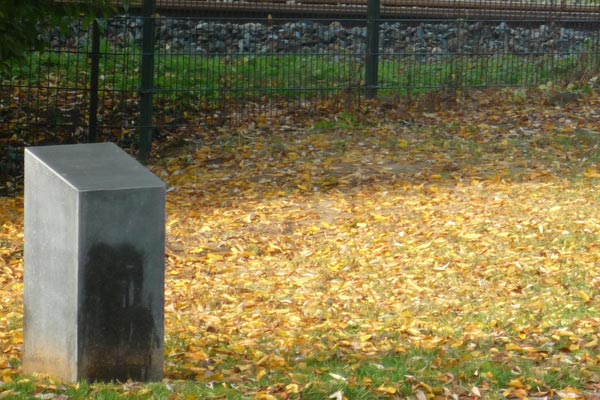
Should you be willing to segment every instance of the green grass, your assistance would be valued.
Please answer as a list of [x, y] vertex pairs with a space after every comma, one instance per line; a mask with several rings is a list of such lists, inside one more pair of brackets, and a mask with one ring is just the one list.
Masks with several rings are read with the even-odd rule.
[[[254, 55], [250, 54], [205, 56], [188, 54], [157, 54], [155, 62], [155, 86], [159, 90], [157, 97], [163, 99], [195, 99], [209, 103], [226, 99], [301, 98], [316, 96], [339, 95], [362, 89], [364, 82], [364, 67], [360, 56], [341, 52], [320, 54]], [[546, 55], [524, 57], [507, 54], [487, 56], [458, 56], [444, 55], [436, 57], [426, 56], [420, 58], [406, 54], [398, 54], [389, 59], [381, 59], [379, 67], [380, 95], [408, 96], [428, 90], [444, 88], [456, 90], [460, 88], [511, 85], [535, 85], [572, 76], [590, 75], [598, 71], [598, 56], [591, 49], [589, 53], [574, 54], [555, 60]], [[2, 76], [2, 84], [53, 91], [88, 88], [90, 61], [86, 52], [35, 52], [26, 65], [14, 65], [9, 76]], [[107, 92], [135, 93], [139, 85], [140, 51], [135, 49], [118, 49], [105, 48], [100, 60], [99, 90]]]
[[[390, 354], [370, 359], [357, 359], [338, 357], [327, 354], [298, 362], [295, 369], [288, 374], [269, 372], [262, 378], [253, 382], [219, 382], [207, 380], [169, 380], [162, 383], [146, 384], [128, 382], [124, 383], [93, 383], [64, 384], [45, 378], [21, 378], [13, 383], [0, 384], [0, 392], [15, 399], [28, 399], [39, 398], [45, 393], [67, 396], [71, 399], [87, 399], [112, 400], [129, 398], [144, 399], [198, 398], [249, 399], [254, 393], [258, 399], [262, 393], [286, 394], [287, 398], [314, 400], [326, 398], [339, 391], [349, 399], [371, 399], [392, 398], [392, 395], [410, 396], [419, 391], [430, 396], [452, 393], [464, 394], [475, 388], [486, 388], [486, 398], [500, 399], [503, 391], [521, 384], [532, 392], [538, 391], [542, 392], [559, 387], [578, 387], [581, 380], [578, 369], [564, 365], [548, 368], [547, 364], [542, 368], [536, 360], [520, 359], [514, 362], [494, 361], [488, 352], [473, 350], [457, 350], [450, 353], [416, 349], [404, 353]], [[295, 393], [294, 386], [301, 394]]]

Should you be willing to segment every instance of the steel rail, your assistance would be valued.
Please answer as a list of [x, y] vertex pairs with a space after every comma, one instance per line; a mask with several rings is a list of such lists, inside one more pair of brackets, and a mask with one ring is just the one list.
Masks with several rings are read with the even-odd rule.
[[[580, 4], [573, 0], [550, 0], [546, 1], [516, 0], [381, 0], [381, 18], [395, 18], [466, 19], [477, 18], [515, 20], [563, 20], [591, 22], [600, 22], [600, 1], [589, 4]], [[278, 17], [297, 14], [316, 16], [320, 15], [333, 16], [362, 16], [366, 14], [368, 0], [166, 0], [156, 0], [156, 10], [158, 14], [182, 16], [207, 14], [216, 15], [220, 10], [229, 14], [236, 13], [268, 14], [277, 13]], [[130, 11], [137, 12], [142, 8], [142, 0], [131, 0], [128, 5]], [[126, 2], [122, 0], [116, 0], [112, 3], [118, 7], [123, 7]], [[79, 0], [57, 0], [63, 2], [74, 2]]]
[[[480, 9], [484, 10], [495, 9], [530, 11], [550, 11], [573, 12], [591, 12], [600, 10], [600, 4], [583, 4], [573, 1], [558, 0], [554, 1], [506, 0], [508, 1], [489, 0], [383, 0], [382, 5], [401, 7], [439, 8]], [[204, 3], [208, 0], [156, 0], [156, 9], [187, 9], [202, 8]], [[367, 0], [275, 0], [268, 3], [307, 4], [326, 4], [337, 5], [358, 4], [367, 5]], [[219, 1], [226, 4], [239, 4], [256, 2], [261, 4], [261, 1], [246, 0], [244, 1], [226, 1]], [[130, 7], [141, 7], [142, 2], [139, 0], [129, 1]], [[125, 2], [118, 0], [113, 3], [122, 6]]]
[[[461, 0], [381, 0], [381, 18], [389, 18], [472, 19], [479, 18], [513, 20], [565, 20], [595, 22], [600, 20], [600, 4], [582, 5], [571, 3], [547, 3], [514, 1], [504, 2], [495, 0], [491, 1]], [[210, 12], [213, 16], [219, 12], [265, 14], [275, 13], [278, 17], [297, 14], [316, 16], [365, 16], [367, 11], [367, 0], [244, 0], [240, 1], [198, 0], [157, 0], [157, 12], [164, 12], [178, 15], [183, 11], [195, 13]]]

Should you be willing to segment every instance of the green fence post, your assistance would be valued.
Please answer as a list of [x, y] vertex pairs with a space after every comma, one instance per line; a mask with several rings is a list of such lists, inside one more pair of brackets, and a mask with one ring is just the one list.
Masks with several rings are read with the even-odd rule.
[[89, 110], [88, 143], [93, 143], [97, 141], [98, 103], [99, 79], [100, 44], [100, 32], [98, 20], [94, 20], [92, 24], [92, 50], [90, 55], [91, 67], [90, 83], [89, 104]]
[[367, 17], [367, 41], [365, 67], [365, 94], [367, 98], [372, 99], [377, 98], [378, 78], [378, 66], [379, 44], [379, 33], [380, 11], [380, 0], [368, 0]]
[[139, 102], [140, 106], [139, 129], [140, 130], [138, 160], [145, 165], [149, 157], [151, 148], [153, 123], [153, 99], [154, 87], [153, 83], [154, 71], [154, 60], [155, 26], [154, 20], [155, 10], [155, 0], [143, 0], [143, 7], [142, 45], [141, 66], [141, 80], [139, 93], [140, 97]]

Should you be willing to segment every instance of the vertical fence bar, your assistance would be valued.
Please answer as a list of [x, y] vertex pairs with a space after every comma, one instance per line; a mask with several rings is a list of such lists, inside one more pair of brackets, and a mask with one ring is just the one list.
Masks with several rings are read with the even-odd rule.
[[379, 33], [380, 11], [380, 0], [368, 0], [367, 17], [367, 41], [365, 67], [365, 94], [366, 98], [373, 99], [377, 97], [378, 79], [378, 67], [379, 45]]
[[94, 20], [92, 27], [92, 40], [91, 63], [90, 88], [89, 99], [89, 112], [88, 143], [93, 143], [97, 141], [98, 105], [99, 77], [100, 47], [100, 32], [98, 20]]
[[153, 83], [154, 73], [154, 56], [155, 34], [155, 23], [154, 19], [155, 11], [155, 0], [143, 0], [143, 7], [142, 43], [141, 66], [141, 80], [139, 93], [140, 97], [139, 101], [140, 107], [139, 130], [140, 128], [138, 159], [141, 163], [145, 164], [149, 158], [151, 147], [153, 123], [152, 125], [153, 107], [153, 97], [154, 87]]

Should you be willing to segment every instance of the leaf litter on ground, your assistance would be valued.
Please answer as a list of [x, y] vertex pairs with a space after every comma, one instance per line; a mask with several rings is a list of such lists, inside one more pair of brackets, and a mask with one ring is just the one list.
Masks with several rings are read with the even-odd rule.
[[22, 197], [0, 199], [0, 341], [0, 396], [100, 397], [108, 390], [118, 397], [299, 399], [322, 398], [498, 399], [502, 398], [559, 399], [597, 398], [600, 385], [599, 249], [600, 221], [599, 163], [600, 97], [594, 93], [582, 97], [574, 104], [549, 105], [532, 96], [524, 101], [498, 91], [470, 93], [451, 107], [435, 109], [364, 103], [351, 112], [329, 115], [325, 104], [312, 119], [264, 116], [238, 127], [212, 130], [190, 127], [178, 133], [186, 138], [184, 146], [159, 148], [151, 169], [169, 184], [166, 259], [166, 381], [161, 385], [116, 384], [62, 385], [42, 377], [27, 377], [21, 374], [23, 269]]

